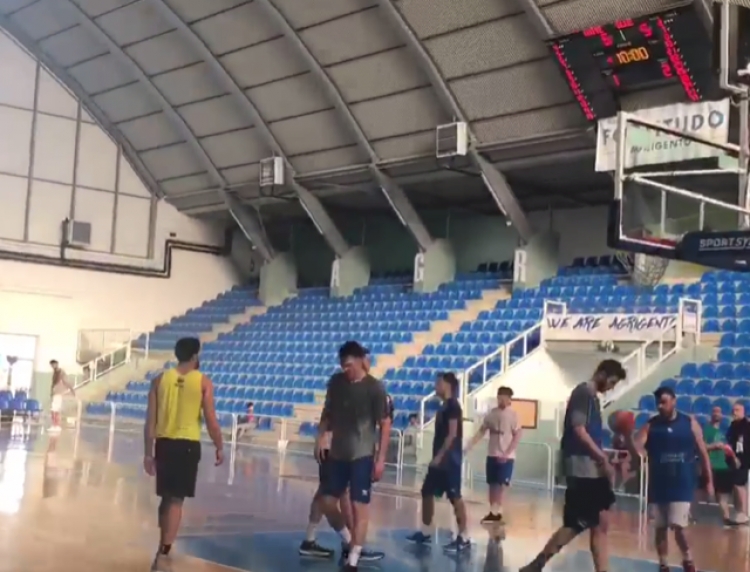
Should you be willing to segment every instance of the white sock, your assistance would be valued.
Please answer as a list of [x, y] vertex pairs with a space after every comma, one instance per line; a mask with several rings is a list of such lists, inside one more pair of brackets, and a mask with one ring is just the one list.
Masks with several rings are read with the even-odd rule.
[[311, 542], [316, 541], [316, 530], [319, 523], [312, 523], [312, 522], [307, 525], [306, 534], [306, 541]]
[[360, 555], [362, 551], [362, 547], [354, 545], [350, 549], [348, 559], [348, 565], [356, 567], [358, 563]]
[[421, 526], [421, 531], [424, 535], [428, 536], [432, 536], [434, 531], [433, 530], [433, 525], [431, 524], [424, 524], [424, 522]]
[[502, 514], [502, 507], [496, 504], [492, 504], [490, 510], [491, 514]]
[[338, 531], [337, 532], [341, 539], [343, 544], [344, 544], [348, 546], [351, 542], [351, 535], [349, 531], [346, 527], [345, 527]]
[[465, 530], [463, 531], [459, 531], [458, 534], [458, 538], [462, 540], [468, 540], [468, 535], [466, 531]]

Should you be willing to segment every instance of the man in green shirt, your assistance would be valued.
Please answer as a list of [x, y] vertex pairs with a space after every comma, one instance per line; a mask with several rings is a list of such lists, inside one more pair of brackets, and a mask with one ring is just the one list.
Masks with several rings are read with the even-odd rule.
[[717, 501], [721, 510], [725, 525], [733, 524], [730, 518], [729, 507], [729, 502], [733, 489], [733, 474], [727, 461], [727, 455], [725, 450], [726, 442], [725, 434], [720, 428], [720, 423], [722, 419], [722, 413], [720, 407], [713, 407], [710, 422], [705, 425], [703, 429], [704, 440], [706, 444], [713, 475], [713, 482]]

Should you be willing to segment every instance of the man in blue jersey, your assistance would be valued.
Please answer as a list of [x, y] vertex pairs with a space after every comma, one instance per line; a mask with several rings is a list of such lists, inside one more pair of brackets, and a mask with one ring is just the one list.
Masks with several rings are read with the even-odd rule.
[[538, 556], [518, 572], [541, 572], [549, 561], [577, 536], [586, 530], [590, 530], [590, 546], [596, 572], [606, 572], [608, 564], [608, 531], [609, 511], [616, 499], [611, 485], [614, 474], [607, 453], [602, 449], [603, 426], [599, 394], [605, 393], [626, 377], [626, 373], [619, 361], [607, 358], [598, 365], [591, 379], [575, 387], [572, 392], [566, 409], [561, 446], [561, 452], [567, 484], [563, 514], [563, 526], [554, 533]]
[[672, 529], [683, 560], [683, 571], [696, 572], [685, 531], [689, 525], [690, 509], [697, 485], [697, 474], [695, 468], [695, 459], [697, 453], [706, 479], [705, 490], [710, 498], [714, 495], [711, 466], [701, 427], [692, 416], [677, 411], [675, 393], [670, 387], [660, 387], [654, 392], [659, 412], [633, 437], [632, 433], [626, 436], [629, 448], [635, 455], [648, 455], [648, 497], [655, 527], [655, 541], [661, 572], [669, 572], [668, 555], [668, 529]]
[[416, 544], [427, 545], [431, 543], [434, 530], [434, 519], [435, 499], [445, 495], [453, 506], [457, 523], [458, 533], [457, 537], [443, 548], [448, 553], [464, 552], [472, 547], [468, 537], [466, 508], [461, 494], [463, 437], [462, 427], [463, 421], [462, 409], [458, 400], [458, 381], [454, 373], [441, 373], [436, 382], [436, 395], [442, 400], [442, 404], [436, 416], [434, 429], [433, 456], [421, 490], [422, 500], [422, 529], [409, 536], [407, 540]]

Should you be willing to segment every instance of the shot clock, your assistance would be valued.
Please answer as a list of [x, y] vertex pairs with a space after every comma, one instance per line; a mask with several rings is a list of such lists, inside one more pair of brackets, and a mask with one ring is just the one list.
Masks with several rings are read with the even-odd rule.
[[620, 98], [625, 94], [672, 84], [681, 86], [687, 101], [700, 101], [707, 95], [711, 85], [711, 40], [691, 4], [663, 12], [638, 18], [622, 20], [610, 24], [592, 27], [578, 32], [551, 40], [549, 44], [555, 59], [586, 118], [591, 121], [613, 116], [620, 110]]

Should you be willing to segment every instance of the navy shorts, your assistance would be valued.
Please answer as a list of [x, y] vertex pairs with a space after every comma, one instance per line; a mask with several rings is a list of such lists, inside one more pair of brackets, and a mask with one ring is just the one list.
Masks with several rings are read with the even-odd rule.
[[324, 463], [325, 467], [321, 472], [320, 491], [322, 495], [340, 498], [348, 488], [351, 500], [356, 503], [369, 504], [371, 495], [374, 459], [371, 455], [352, 460], [327, 459]]
[[422, 497], [434, 497], [439, 498], [445, 495], [447, 499], [451, 501], [461, 499], [462, 472], [460, 465], [451, 465], [446, 467], [430, 467], [425, 477], [421, 491]]
[[487, 457], [486, 462], [486, 481], [488, 485], [493, 486], [501, 485], [504, 486], [509, 486], [511, 482], [514, 464], [514, 461], [509, 459], [504, 462], [500, 462], [499, 458], [493, 457]]

